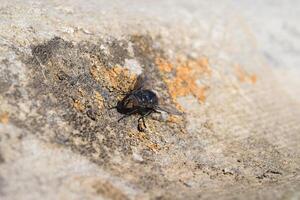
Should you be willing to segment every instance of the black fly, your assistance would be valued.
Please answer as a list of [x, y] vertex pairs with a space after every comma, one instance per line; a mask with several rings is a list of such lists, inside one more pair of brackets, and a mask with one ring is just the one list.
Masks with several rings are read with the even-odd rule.
[[[127, 93], [123, 99], [116, 104], [118, 105], [112, 108], [116, 108], [119, 113], [124, 114], [118, 121], [119, 122], [123, 119], [130, 116], [131, 115], [135, 114], [139, 114], [138, 122], [142, 121], [145, 128], [146, 128], [145, 117], [149, 116], [153, 112], [157, 113], [161, 113], [158, 111], [163, 111], [174, 114], [181, 114], [181, 113], [169, 111], [169, 110], [161, 108], [159, 105], [158, 97], [157, 96], [152, 90], [146, 89], [144, 87], [145, 83], [147, 80], [144, 76], [139, 76], [135, 84], [134, 89]], [[139, 126], [138, 127], [139, 132], [145, 130]]]

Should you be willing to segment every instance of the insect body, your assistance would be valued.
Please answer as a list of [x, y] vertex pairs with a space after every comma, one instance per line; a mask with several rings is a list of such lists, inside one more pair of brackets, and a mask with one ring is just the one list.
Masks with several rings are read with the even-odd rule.
[[[119, 113], [124, 114], [118, 121], [118, 122], [127, 117], [134, 114], [139, 114], [138, 122], [142, 121], [145, 128], [146, 128], [145, 119], [145, 117], [149, 115], [154, 112], [159, 113], [161, 113], [158, 111], [164, 111], [170, 113], [167, 109], [162, 109], [159, 105], [158, 97], [157, 96], [153, 91], [148, 89], [144, 89], [145, 80], [146, 79], [140, 76], [141, 77], [138, 77], [137, 81], [133, 90], [126, 94], [124, 98], [116, 104], [118, 105], [113, 108], [116, 108]], [[143, 130], [139, 125], [138, 128], [140, 131], [144, 131]], [[178, 114], [179, 113], [171, 112], [174, 114]]]
[[155, 109], [158, 107], [158, 98], [156, 94], [152, 91], [151, 90], [147, 90], [139, 89], [140, 90], [133, 91], [127, 94], [122, 100], [118, 102], [116, 108], [118, 112], [124, 114], [124, 116], [119, 119], [118, 122], [127, 117], [133, 114], [139, 114], [140, 116], [139, 120], [138, 121], [142, 120], [143, 122], [144, 127], [146, 128], [145, 120], [144, 118], [149, 115], [153, 112], [160, 112]]

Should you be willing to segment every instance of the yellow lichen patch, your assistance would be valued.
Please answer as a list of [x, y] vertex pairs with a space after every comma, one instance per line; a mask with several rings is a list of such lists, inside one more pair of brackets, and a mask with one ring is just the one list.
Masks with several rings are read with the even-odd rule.
[[115, 90], [122, 91], [127, 91], [131, 89], [134, 84], [136, 80], [136, 75], [132, 73], [126, 68], [120, 66], [116, 66], [111, 68], [107, 68], [103, 66], [99, 65], [95, 65], [91, 67], [90, 71], [94, 79], [102, 84], [106, 87], [111, 91]]
[[255, 84], [257, 81], [257, 76], [255, 74], [251, 74], [247, 72], [239, 65], [235, 65], [235, 69], [237, 77], [240, 82], [245, 82]]
[[104, 100], [102, 96], [99, 92], [96, 91], [94, 96], [95, 102], [96, 102], [98, 107], [100, 110], [104, 108]]
[[75, 100], [74, 99], [73, 106], [76, 110], [81, 112], [84, 111], [85, 107], [79, 100]]
[[[198, 79], [205, 75], [210, 77], [212, 72], [209, 63], [208, 59], [204, 57], [205, 58], [200, 58], [196, 60], [178, 59], [176, 63], [173, 65], [168, 61], [161, 58], [156, 59], [156, 63], [159, 69], [163, 76], [163, 78], [168, 87], [171, 96], [175, 102], [178, 97], [190, 95], [195, 96], [202, 104], [206, 99], [206, 94], [209, 87], [204, 85], [199, 85], [196, 83], [197, 79]], [[171, 72], [175, 72], [175, 77], [169, 79], [166, 75]]]
[[8, 124], [9, 120], [9, 114], [7, 112], [3, 112], [5, 113], [0, 114], [0, 123], [4, 124]]

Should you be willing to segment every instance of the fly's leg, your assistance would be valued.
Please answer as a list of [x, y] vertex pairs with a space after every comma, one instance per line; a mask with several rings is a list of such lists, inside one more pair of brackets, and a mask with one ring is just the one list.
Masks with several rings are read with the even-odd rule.
[[138, 121], [138, 123], [141, 119], [142, 120], [144, 127], [147, 128], [147, 125], [146, 127], [144, 116], [143, 116], [139, 118]]
[[146, 117], [152, 113], [154, 111], [151, 110], [149, 111], [145, 114], [141, 116], [138, 120], [138, 123], [141, 119], [143, 122], [143, 124], [146, 129], [147, 127], [145, 121], [145, 117]]
[[125, 118], [129, 117], [131, 115], [126, 115], [122, 116], [122, 117], [118, 119], [118, 123], [119, 122]]
[[154, 109], [152, 109], [153, 112], [161, 114], [161, 112]]
[[107, 108], [110, 110], [118, 108], [116, 107], [118, 106], [115, 106]]
[[134, 109], [136, 110], [132, 110], [131, 112], [125, 114], [125, 115], [118, 119], [118, 123], [119, 122], [125, 118], [130, 116], [132, 114], [136, 112], [138, 110]]

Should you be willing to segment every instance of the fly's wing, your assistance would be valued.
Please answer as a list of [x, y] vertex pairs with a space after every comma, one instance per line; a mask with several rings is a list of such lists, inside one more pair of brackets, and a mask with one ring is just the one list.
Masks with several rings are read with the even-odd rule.
[[129, 109], [134, 109], [137, 105], [138, 104], [136, 98], [133, 97], [135, 96], [130, 95], [124, 100], [123, 104], [124, 108]]
[[143, 76], [142, 74], [138, 76], [135, 83], [133, 90], [133, 92], [141, 89], [145, 87], [147, 82], [148, 82], [148, 78], [144, 75]]
[[184, 113], [179, 111], [174, 108], [168, 106], [164, 106], [158, 105], [160, 106], [157, 106], [156, 105], [155, 110], [160, 111], [166, 112], [166, 113], [174, 115], [183, 115]]

